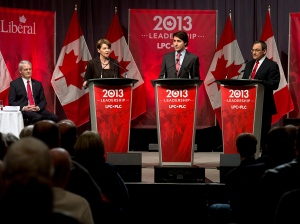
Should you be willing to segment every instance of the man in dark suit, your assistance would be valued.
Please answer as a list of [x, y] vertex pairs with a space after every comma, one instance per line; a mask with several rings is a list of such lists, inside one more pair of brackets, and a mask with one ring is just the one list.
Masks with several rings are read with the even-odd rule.
[[21, 109], [24, 119], [29, 119], [29, 124], [33, 124], [40, 120], [45, 120], [43, 119], [51, 120], [57, 123], [58, 119], [57, 115], [56, 115], [45, 109], [47, 103], [45, 97], [43, 88], [42, 83], [38, 81], [31, 78], [32, 74], [32, 63], [26, 60], [22, 60], [19, 64], [19, 70], [21, 77], [14, 80], [10, 83], [10, 87], [9, 94], [8, 98], [10, 106], [20, 106], [20, 111]]
[[159, 78], [187, 78], [199, 80], [200, 79], [199, 70], [200, 63], [199, 62], [199, 57], [187, 51], [186, 48], [188, 45], [188, 36], [186, 32], [182, 31], [179, 31], [173, 34], [173, 44], [175, 51], [164, 55], [162, 63], [162, 69]]
[[273, 95], [273, 91], [277, 89], [279, 85], [280, 79], [280, 75], [279, 68], [277, 63], [271, 60], [266, 57], [267, 49], [267, 44], [261, 40], [259, 41], [255, 41], [251, 50], [253, 59], [249, 62], [246, 65], [243, 77], [243, 79], [254, 79], [261, 80], [264, 86], [263, 112], [262, 118], [261, 137], [260, 145], [262, 150], [262, 154], [265, 154], [265, 150], [266, 138], [271, 126], [272, 119], [272, 115], [277, 114], [276, 106]]

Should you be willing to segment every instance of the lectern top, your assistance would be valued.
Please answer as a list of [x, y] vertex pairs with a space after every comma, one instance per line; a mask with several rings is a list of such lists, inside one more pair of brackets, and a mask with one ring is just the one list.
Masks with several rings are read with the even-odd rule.
[[156, 84], [172, 86], [182, 86], [198, 84], [200, 85], [203, 81], [201, 80], [196, 79], [178, 78], [164, 78], [166, 79], [161, 79], [151, 80], [153, 86], [157, 85]]
[[122, 85], [127, 85], [131, 84], [133, 85], [139, 81], [137, 79], [125, 78], [97, 78], [95, 79], [90, 79], [88, 80], [88, 84], [93, 83], [97, 85], [113, 85], [111, 86], [117, 85], [115, 86]]
[[232, 86], [239, 86], [255, 84], [263, 84], [263, 81], [262, 80], [250, 79], [222, 79], [220, 80], [215, 80], [216, 83], [221, 84]]

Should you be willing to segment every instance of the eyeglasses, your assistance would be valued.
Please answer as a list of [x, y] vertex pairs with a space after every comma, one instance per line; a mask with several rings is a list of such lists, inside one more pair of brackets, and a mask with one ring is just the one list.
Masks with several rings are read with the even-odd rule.
[[259, 52], [263, 50], [257, 49], [252, 49], [251, 52]]

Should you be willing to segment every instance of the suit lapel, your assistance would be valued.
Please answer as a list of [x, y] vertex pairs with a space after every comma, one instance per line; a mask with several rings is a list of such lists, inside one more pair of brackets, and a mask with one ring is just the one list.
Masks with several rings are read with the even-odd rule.
[[182, 69], [187, 68], [188, 68], [188, 63], [189, 65], [190, 59], [191, 57], [189, 52], [186, 51], [186, 53], [180, 68], [180, 72], [178, 73], [181, 73]]

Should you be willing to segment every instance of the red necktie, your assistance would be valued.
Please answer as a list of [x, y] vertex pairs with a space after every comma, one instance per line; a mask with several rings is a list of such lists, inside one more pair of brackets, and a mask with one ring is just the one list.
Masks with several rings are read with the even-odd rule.
[[35, 104], [34, 101], [30, 85], [30, 81], [28, 80], [27, 80], [27, 91], [29, 103], [29, 105], [34, 105]]
[[256, 61], [254, 68], [251, 74], [251, 77], [253, 80], [256, 74], [256, 72], [259, 62], [260, 61]]
[[177, 54], [176, 63], [176, 74], [178, 75], [180, 68], [180, 58], [181, 54], [179, 53]]

